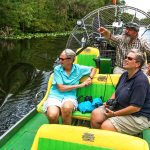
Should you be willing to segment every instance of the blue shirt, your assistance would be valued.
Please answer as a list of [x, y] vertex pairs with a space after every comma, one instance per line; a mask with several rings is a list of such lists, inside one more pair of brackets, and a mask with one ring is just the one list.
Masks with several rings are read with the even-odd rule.
[[85, 75], [89, 75], [91, 72], [91, 68], [86, 66], [82, 66], [77, 64], [73, 64], [72, 69], [69, 77], [68, 75], [64, 70], [62, 66], [61, 68], [61, 65], [56, 66], [54, 69], [54, 73], [52, 82], [52, 86], [50, 90], [50, 93], [48, 97], [56, 98], [57, 99], [61, 101], [64, 99], [70, 98], [77, 99], [76, 94], [77, 90], [76, 89], [71, 91], [65, 92], [60, 92], [57, 87], [56, 84], [57, 82], [57, 84], [70, 85], [78, 85], [79, 83], [80, 78], [84, 76]]
[[122, 74], [116, 87], [115, 97], [119, 104], [119, 106], [118, 110], [125, 108], [131, 105], [137, 107], [141, 108], [140, 111], [132, 114], [131, 115], [138, 117], [142, 115], [147, 117], [150, 122], [150, 88], [148, 79], [144, 73], [140, 70], [134, 74], [129, 80], [128, 77], [128, 72], [125, 72]]

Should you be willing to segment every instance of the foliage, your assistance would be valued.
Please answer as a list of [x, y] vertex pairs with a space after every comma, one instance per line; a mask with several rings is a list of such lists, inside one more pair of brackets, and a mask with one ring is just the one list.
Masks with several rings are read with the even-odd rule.
[[8, 35], [3, 37], [3, 39], [28, 39], [35, 38], [52, 37], [63, 35], [63, 36], [68, 35], [70, 35], [71, 31], [66, 31], [64, 32], [47, 33], [33, 33], [35, 34], [29, 33], [25, 34], [23, 33], [19, 35], [15, 35], [9, 36]]
[[2, 37], [11, 36], [15, 33], [11, 30], [13, 29], [7, 26], [4, 28], [5, 27], [1, 28], [0, 33], [1, 38]]
[[[108, 5], [114, 5], [112, 0], [57, 0], [32, 0], [34, 1], [28, 0], [1, 0], [0, 3], [0, 34], [1, 38], [10, 39], [15, 38], [13, 39], [18, 39], [36, 37], [41, 37], [60, 34], [60, 32], [71, 31], [74, 27], [76, 24], [76, 20], [83, 18], [86, 15], [92, 11], [101, 7]], [[125, 0], [117, 0], [117, 4], [125, 5]], [[143, 20], [136, 20], [136, 22], [147, 22], [146, 18]], [[129, 21], [133, 16], [129, 14], [128, 13], [128, 17]], [[113, 22], [112, 18], [110, 18], [109, 22]], [[54, 33], [56, 34], [51, 34]]]
[[[90, 12], [106, 5], [113, 5], [113, 0], [59, 0], [32, 0], [34, 1], [28, 0], [1, 0], [0, 3], [0, 30], [1, 28], [0, 34], [7, 38], [11, 36], [12, 37], [18, 38], [17, 34], [18, 35], [20, 35], [19, 38], [24, 34], [27, 36], [27, 33], [51, 33], [60, 32], [71, 31], [75, 25], [77, 19], [80, 19]], [[8, 27], [13, 30], [11, 30], [11, 35], [6, 33], [4, 30], [7, 26]], [[124, 1], [118, 0], [117, 0], [117, 4], [124, 4]]]

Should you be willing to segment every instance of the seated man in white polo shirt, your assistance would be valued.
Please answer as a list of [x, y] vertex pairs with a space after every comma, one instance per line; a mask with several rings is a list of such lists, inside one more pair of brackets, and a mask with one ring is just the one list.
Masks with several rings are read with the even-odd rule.
[[[92, 67], [82, 66], [77, 64], [73, 64], [76, 54], [75, 52], [69, 49], [65, 49], [61, 54], [59, 58], [61, 65], [56, 66], [54, 69], [54, 73], [53, 77], [52, 86], [50, 90], [50, 93], [46, 101], [44, 102], [43, 109], [47, 117], [50, 124], [57, 124], [59, 123], [58, 119], [61, 112], [62, 119], [62, 123], [67, 125], [71, 125], [71, 119], [73, 110], [74, 111], [76, 111], [78, 104], [76, 94], [76, 89], [89, 86], [91, 84], [91, 80], [93, 76], [94, 76], [96, 72], [96, 68]], [[79, 83], [80, 78], [84, 76], [85, 75], [89, 76], [87, 80], [84, 82], [80, 84]]]

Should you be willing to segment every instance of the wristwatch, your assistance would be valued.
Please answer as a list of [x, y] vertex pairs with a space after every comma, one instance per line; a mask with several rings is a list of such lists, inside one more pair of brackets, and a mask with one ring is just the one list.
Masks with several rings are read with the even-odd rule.
[[92, 79], [94, 78], [92, 76], [88, 76]]

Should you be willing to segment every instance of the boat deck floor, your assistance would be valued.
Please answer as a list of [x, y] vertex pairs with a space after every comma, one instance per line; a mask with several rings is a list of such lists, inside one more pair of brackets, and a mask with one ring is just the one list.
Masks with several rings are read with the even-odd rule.
[[38, 113], [24, 126], [9, 140], [1, 149], [2, 150], [30, 150], [32, 146], [34, 140], [35, 134], [36, 136], [37, 131], [40, 127], [41, 126], [44, 124], [48, 124], [48, 121], [45, 115], [40, 113]]
[[[48, 124], [48, 121], [45, 115], [40, 113], [37, 113], [31, 120], [16, 133], [2, 148], [1, 146], [1, 150], [30, 150], [32, 146], [34, 139], [34, 138], [36, 134], [38, 129], [44, 124]], [[147, 130], [143, 132], [143, 139], [147, 141], [149, 145], [149, 149], [150, 147], [150, 128], [148, 129]], [[61, 118], [59, 118], [60, 123], [62, 123], [61, 120]]]

